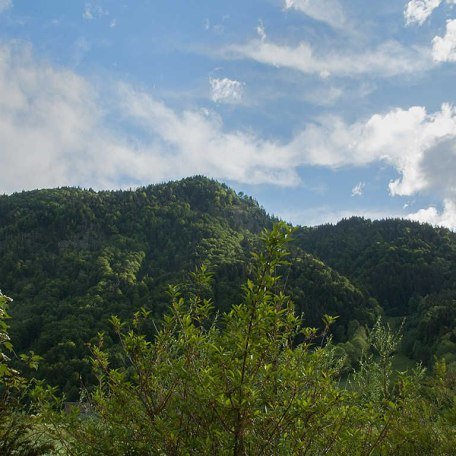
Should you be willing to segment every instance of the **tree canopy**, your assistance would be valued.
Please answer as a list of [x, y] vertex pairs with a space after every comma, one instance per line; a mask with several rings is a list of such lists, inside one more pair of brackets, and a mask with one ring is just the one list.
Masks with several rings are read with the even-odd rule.
[[[14, 300], [10, 310], [12, 315], [11, 336], [19, 352], [32, 350], [44, 358], [36, 375], [59, 387], [70, 398], [77, 398], [81, 387], [95, 381], [88, 359], [87, 343], [94, 340], [100, 330], [106, 331], [105, 342], [115, 350], [119, 345], [108, 319], [114, 314], [127, 321], [143, 306], [152, 314], [145, 333], [151, 336], [168, 307], [167, 284], [188, 283], [188, 274], [203, 263], [214, 276], [211, 297], [217, 310], [226, 311], [242, 300], [240, 286], [248, 276], [250, 253], [258, 247], [260, 230], [272, 227], [274, 220], [252, 198], [238, 194], [226, 186], [200, 176], [184, 180], [130, 190], [98, 192], [74, 188], [31, 191], [0, 197], [0, 285]], [[333, 327], [334, 340], [347, 356], [347, 368], [357, 365], [367, 340], [367, 330], [382, 313], [395, 328], [400, 327], [402, 318], [406, 317], [403, 342], [400, 351], [403, 356], [432, 365], [435, 355], [446, 358], [450, 367], [455, 361], [455, 343], [456, 235], [450, 231], [403, 220], [370, 221], [353, 217], [338, 224], [312, 228], [298, 227], [290, 245], [291, 263], [284, 286], [299, 312], [304, 312], [306, 324], [321, 328], [321, 314], [326, 313], [339, 316]]]

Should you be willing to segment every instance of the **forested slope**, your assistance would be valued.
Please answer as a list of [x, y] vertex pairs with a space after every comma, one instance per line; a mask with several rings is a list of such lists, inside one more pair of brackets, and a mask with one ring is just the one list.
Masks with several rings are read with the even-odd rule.
[[[201, 176], [128, 191], [99, 192], [70, 188], [26, 192], [0, 197], [0, 289], [15, 300], [10, 309], [13, 317], [11, 332], [17, 352], [33, 350], [44, 357], [38, 375], [59, 386], [71, 397], [76, 397], [80, 386], [91, 381], [86, 344], [101, 330], [106, 331], [108, 344], [112, 335], [108, 320], [114, 314], [128, 320], [142, 306], [151, 311], [158, 321], [169, 304], [167, 284], [185, 283], [189, 273], [204, 262], [214, 275], [211, 293], [218, 309], [225, 310], [241, 299], [239, 286], [249, 274], [246, 265], [262, 229], [271, 227], [274, 220], [251, 198], [238, 194], [226, 186]], [[456, 352], [454, 345], [455, 235], [451, 232], [404, 221], [372, 222], [360, 219], [351, 219], [334, 226], [325, 226], [314, 229], [298, 228], [291, 249], [291, 266], [283, 270], [285, 288], [294, 300], [298, 311], [304, 313], [307, 324], [317, 327], [324, 313], [340, 316], [333, 331], [336, 342], [346, 342], [344, 348], [353, 363], [360, 356], [365, 328], [372, 325], [379, 314], [408, 316], [405, 350], [409, 356], [429, 361], [435, 353], [451, 358]]]
[[346, 276], [355, 284], [378, 301], [388, 316], [405, 317], [405, 331], [404, 350], [408, 356], [426, 363], [432, 362], [434, 355], [446, 358], [448, 362], [456, 362], [456, 234], [448, 230], [406, 220], [391, 219], [379, 221], [372, 221], [354, 217], [340, 222], [336, 225], [325, 225], [313, 228], [300, 228], [296, 235], [300, 247], [321, 259], [327, 264]]
[[[76, 396], [80, 385], [90, 380], [86, 344], [102, 329], [110, 333], [109, 318], [114, 314], [126, 319], [144, 305], [159, 319], [168, 305], [167, 284], [181, 283], [194, 268], [205, 262], [214, 275], [212, 294], [218, 308], [224, 310], [240, 300], [240, 285], [248, 274], [244, 266], [249, 258], [251, 247], [257, 243], [259, 231], [272, 225], [273, 219], [251, 198], [238, 195], [226, 186], [201, 177], [195, 177], [176, 182], [129, 191], [99, 192], [69, 188], [28, 192], [0, 197], [0, 273], [2, 290], [15, 299], [11, 309], [13, 317], [11, 333], [18, 351], [32, 350], [44, 357], [38, 374], [53, 384], [59, 385], [72, 397]], [[290, 274], [290, 289], [294, 290], [297, 307], [308, 315], [310, 324], [319, 324], [323, 311], [341, 315], [339, 327], [342, 335], [354, 308], [364, 323], [373, 323], [373, 312], [367, 310], [368, 299], [347, 280], [309, 255], [300, 254]]]

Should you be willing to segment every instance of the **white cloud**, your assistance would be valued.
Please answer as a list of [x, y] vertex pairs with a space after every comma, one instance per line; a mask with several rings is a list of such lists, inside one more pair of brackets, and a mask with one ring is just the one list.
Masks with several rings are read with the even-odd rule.
[[[348, 89], [340, 87], [328, 85], [322, 85], [321, 87], [317, 87], [302, 94], [303, 99], [317, 106], [324, 106], [328, 107], [333, 105], [339, 100], [343, 97], [349, 96], [349, 93]], [[355, 96], [355, 92], [351, 92], [350, 96]]]
[[257, 33], [261, 41], [265, 41], [267, 38], [267, 36], [263, 22], [260, 20], [257, 27], [256, 28]]
[[103, 16], [107, 16], [109, 13], [102, 8], [101, 6], [94, 3], [86, 3], [84, 9], [82, 16], [84, 20], [92, 20]]
[[456, 19], [447, 21], [446, 28], [446, 34], [442, 37], [436, 36], [433, 40], [433, 44], [432, 53], [434, 61], [439, 62], [456, 62]]
[[409, 214], [408, 217], [413, 220], [419, 221], [423, 223], [427, 223], [438, 226], [443, 226], [451, 229], [456, 231], [456, 202], [445, 198], [443, 210], [440, 212], [434, 207], [429, 207], [425, 209], [422, 209], [414, 213]]
[[422, 25], [425, 22], [435, 9], [439, 7], [442, 1], [443, 0], [412, 0], [407, 3], [404, 13], [405, 20], [407, 25], [414, 24]]
[[214, 177], [249, 183], [272, 183], [278, 185], [296, 185], [299, 181], [296, 170], [290, 163], [290, 153], [286, 148], [275, 142], [262, 140], [251, 134], [239, 131], [229, 132], [224, 131], [222, 121], [216, 114], [206, 111], [186, 111], [178, 113], [146, 93], [139, 93], [127, 86], [122, 87], [122, 112], [148, 135], [147, 141], [149, 151], [156, 163], [162, 167], [161, 180], [173, 177], [182, 177], [190, 174], [201, 173]]
[[365, 184], [364, 182], [360, 182], [352, 188], [351, 195], [353, 197], [358, 196], [362, 196], [364, 192]]
[[340, 76], [356, 76], [367, 75], [389, 77], [404, 74], [412, 74], [429, 69], [433, 64], [430, 52], [424, 49], [405, 47], [395, 41], [385, 42], [376, 48], [361, 52], [328, 52], [317, 55], [311, 45], [306, 42], [302, 42], [296, 46], [279, 45], [271, 42], [256, 39], [245, 44], [229, 46], [222, 51], [222, 55], [226, 58], [238, 59], [247, 58], [264, 64], [296, 70], [306, 74], [315, 74], [325, 78], [331, 75]]
[[216, 34], [218, 35], [222, 35], [224, 34], [226, 25], [230, 19], [230, 15], [223, 15], [219, 23], [215, 23], [213, 24], [209, 18], [206, 18], [203, 23], [204, 29], [207, 31], [211, 31]]
[[0, 13], [1, 13], [11, 8], [12, 8], [13, 5], [12, 0], [0, 0]]
[[92, 20], [94, 17], [92, 12], [92, 8], [90, 4], [86, 4], [82, 15], [83, 19], [88, 20]]
[[[58, 74], [48, 67], [44, 66], [36, 68], [28, 49], [2, 46], [0, 50], [0, 120], [0, 132], [2, 180], [2, 189], [18, 188], [22, 185], [38, 186], [40, 183], [57, 182], [60, 166], [52, 158], [60, 146], [75, 142], [75, 136], [81, 133], [90, 120], [85, 105], [91, 105], [86, 85], [71, 73], [63, 71]], [[41, 153], [42, 149], [46, 149], [46, 153]], [[17, 180], [18, 186], [14, 187]]]
[[226, 78], [210, 78], [209, 82], [211, 86], [211, 97], [214, 102], [235, 104], [241, 102], [243, 94], [244, 88], [244, 84], [239, 81]]
[[[205, 174], [211, 177], [249, 183], [271, 183], [279, 185], [293, 185], [299, 182], [296, 169], [290, 166], [289, 151], [278, 143], [261, 139], [252, 134], [239, 131], [227, 132], [216, 113], [195, 110], [178, 112], [146, 93], [140, 93], [125, 85], [103, 86], [108, 94], [100, 94], [88, 81], [74, 73], [37, 60], [30, 49], [21, 45], [1, 45], [0, 50], [0, 167], [2, 174], [0, 193], [43, 187], [70, 185], [90, 186], [96, 188], [110, 188], [126, 185], [144, 184], [196, 174]], [[118, 117], [127, 129], [130, 124], [136, 132], [142, 130], [143, 135], [136, 135], [134, 140], [126, 133], [110, 126], [107, 117]], [[106, 96], [110, 106], [103, 106], [102, 99]]]
[[[0, 193], [33, 188], [68, 185], [77, 185], [107, 188], [149, 183], [198, 174], [250, 184], [264, 183], [287, 186], [300, 184], [298, 169], [302, 166], [320, 166], [332, 168], [347, 166], [361, 166], [380, 161], [395, 167], [401, 177], [390, 184], [391, 195], [411, 195], [425, 191], [445, 201], [445, 210], [440, 214], [429, 209], [415, 217], [431, 217], [448, 226], [452, 223], [456, 197], [456, 109], [448, 104], [435, 113], [427, 113], [425, 108], [417, 106], [373, 115], [369, 119], [348, 124], [337, 117], [322, 117], [316, 122], [308, 124], [287, 143], [262, 139], [252, 133], [238, 130], [227, 131], [220, 117], [215, 112], [196, 110], [176, 111], [147, 93], [137, 91], [125, 84], [104, 84], [107, 94], [99, 92], [85, 79], [71, 71], [54, 67], [35, 58], [29, 48], [17, 44], [0, 46], [0, 167], [2, 174]], [[126, 128], [120, 130], [111, 126], [107, 118], [117, 117]], [[128, 134], [129, 126], [136, 132], [134, 141]], [[104, 98], [109, 99], [109, 107], [103, 104]]]
[[97, 95], [91, 86], [82, 78], [70, 71], [54, 68], [46, 63], [35, 61], [30, 48], [19, 45], [1, 45], [0, 50], [0, 167], [2, 174], [0, 185], [0, 192], [8, 192], [25, 189], [73, 184], [106, 186], [115, 185], [115, 176], [123, 173], [121, 160], [128, 154], [126, 147], [103, 128], [101, 107], [96, 104]]
[[[453, 107], [445, 104], [438, 113], [427, 114], [424, 107], [413, 107], [407, 110], [396, 109], [382, 115], [377, 114], [366, 120], [348, 125], [337, 117], [325, 117], [316, 122], [308, 124], [287, 143], [263, 140], [253, 134], [240, 131], [227, 132], [216, 113], [195, 110], [178, 112], [145, 93], [139, 93], [123, 85], [121, 91], [113, 89], [109, 96], [111, 105], [119, 104], [116, 109], [124, 115], [124, 121], [144, 130], [144, 138], [141, 144], [131, 144], [126, 137], [110, 130], [104, 117], [104, 107], [96, 100], [101, 97], [86, 80], [72, 72], [55, 68], [34, 59], [31, 51], [20, 46], [2, 46], [0, 63], [0, 155], [13, 171], [8, 187], [18, 186], [56, 185], [62, 182], [68, 183], [72, 174], [80, 182], [90, 181], [89, 176], [94, 176], [100, 186], [105, 182], [115, 182], [128, 168], [132, 177], [139, 173], [140, 179], [164, 179], [198, 172], [243, 182], [265, 182], [285, 185], [298, 183], [297, 168], [301, 166], [322, 166], [334, 168], [345, 166], [361, 166], [381, 159], [397, 168], [402, 177], [390, 185], [391, 194], [408, 195], [437, 185], [426, 171], [437, 164], [439, 155], [451, 164], [452, 150], [447, 144], [456, 136], [456, 113]], [[215, 99], [236, 98], [241, 82], [224, 79], [213, 80]], [[77, 163], [78, 173], [66, 168], [72, 163]], [[121, 156], [126, 159], [127, 167], [116, 159]], [[430, 164], [426, 160], [428, 155], [434, 157]], [[452, 169], [447, 162], [443, 170]], [[33, 169], [42, 169], [43, 173], [35, 173]], [[24, 179], [18, 176], [24, 170]]]
[[[456, 109], [446, 103], [439, 112], [428, 114], [424, 107], [415, 106], [405, 110], [396, 108], [385, 114], [375, 114], [365, 121], [348, 125], [336, 117], [326, 117], [321, 119], [319, 123], [309, 124], [301, 133], [297, 135], [289, 146], [293, 149], [305, 149], [305, 153], [301, 158], [301, 164], [310, 164], [336, 168], [344, 166], [361, 166], [377, 161], [382, 161], [395, 167], [402, 176], [389, 184], [391, 195], [411, 195], [417, 192], [437, 189], [440, 184], [446, 188], [439, 190], [442, 194], [451, 188], [456, 164], [451, 166], [454, 151], [453, 146], [456, 142]], [[443, 161], [444, 165], [443, 170], [436, 166]], [[437, 172], [440, 174], [436, 180], [431, 177]], [[446, 169], [448, 174], [441, 175]]]
[[86, 6], [83, 12], [83, 16], [82, 14], [83, 19], [87, 20], [91, 20], [93, 19], [93, 15], [90, 8]]
[[[404, 13], [405, 20], [407, 25], [416, 24], [423, 25], [426, 20], [432, 15], [433, 11], [439, 7], [444, 1], [444, 0], [410, 0], [407, 4]], [[445, 0], [448, 5], [456, 4], [456, 0]]]
[[326, 23], [335, 28], [341, 28], [347, 23], [346, 18], [340, 3], [336, 0], [285, 0], [285, 9], [294, 9], [302, 12], [313, 19]]
[[440, 197], [445, 202], [445, 211], [440, 216], [435, 209], [430, 209], [425, 212], [419, 212], [415, 218], [433, 215], [434, 219], [450, 227], [456, 200], [456, 109], [445, 103], [440, 110], [429, 115], [424, 107], [415, 106], [408, 109], [395, 109], [385, 114], [377, 114], [362, 122], [358, 122], [348, 125], [336, 117], [322, 118], [318, 124], [310, 124], [301, 133], [297, 135], [289, 146], [293, 150], [304, 150], [305, 154], [295, 156], [296, 161], [303, 165], [318, 165], [327, 167], [358, 166], [366, 165], [380, 160], [394, 167], [401, 176], [389, 184], [390, 194], [404, 196], [425, 193]]

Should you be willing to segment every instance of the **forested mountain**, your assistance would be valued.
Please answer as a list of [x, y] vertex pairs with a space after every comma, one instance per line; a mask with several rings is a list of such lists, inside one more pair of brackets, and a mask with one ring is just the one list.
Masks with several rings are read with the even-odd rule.
[[[150, 310], [158, 322], [169, 304], [167, 284], [183, 283], [184, 294], [189, 273], [204, 262], [214, 275], [211, 294], [218, 309], [224, 310], [241, 299], [239, 286], [250, 273], [246, 265], [262, 229], [271, 227], [274, 220], [251, 198], [238, 194], [226, 186], [201, 176], [127, 191], [96, 191], [67, 188], [26, 192], [0, 197], [0, 286], [3, 292], [13, 298], [11, 333], [17, 352], [32, 350], [44, 357], [38, 375], [59, 386], [71, 397], [76, 397], [81, 385], [91, 381], [86, 345], [101, 329], [107, 332], [106, 340], [114, 339], [108, 319], [114, 314], [128, 320], [141, 306]], [[354, 218], [339, 223], [315, 228], [297, 228], [292, 246], [291, 266], [283, 270], [284, 286], [309, 325], [318, 326], [324, 313], [339, 316], [333, 331], [334, 338], [352, 364], [360, 356], [365, 339], [365, 328], [372, 326], [377, 316], [383, 313], [391, 317], [406, 317], [404, 350], [410, 356], [429, 363], [435, 354], [456, 362], [455, 306], [456, 290], [456, 235], [450, 231], [401, 220], [375, 222]], [[155, 331], [152, 324], [146, 331]]]
[[406, 354], [414, 359], [429, 363], [433, 360], [434, 355], [445, 357], [448, 362], [456, 362], [456, 234], [448, 230], [406, 220], [393, 219], [378, 221], [372, 221], [359, 218], [351, 218], [340, 222], [336, 225], [325, 225], [313, 228], [300, 228], [296, 235], [299, 245], [305, 250], [322, 259], [325, 263], [346, 276], [363, 291], [377, 300], [383, 308], [386, 315], [393, 317], [405, 317], [405, 335], [403, 347]]

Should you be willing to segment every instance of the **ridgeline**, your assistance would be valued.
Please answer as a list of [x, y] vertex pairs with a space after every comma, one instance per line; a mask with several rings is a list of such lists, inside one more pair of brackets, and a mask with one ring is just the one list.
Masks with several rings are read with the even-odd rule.
[[[157, 324], [169, 306], [168, 285], [180, 283], [184, 291], [192, 286], [188, 279], [190, 273], [203, 263], [213, 274], [212, 287], [208, 291], [218, 310], [227, 311], [230, 305], [242, 301], [240, 286], [251, 273], [248, 268], [251, 252], [258, 245], [260, 231], [272, 226], [275, 220], [252, 199], [210, 179], [198, 176], [179, 181], [124, 191], [96, 191], [71, 188], [30, 191], [0, 197], [0, 286], [3, 292], [14, 299], [10, 306], [12, 339], [17, 352], [33, 351], [43, 357], [37, 376], [58, 387], [70, 398], [76, 398], [81, 387], [93, 382], [86, 343], [93, 341], [99, 331], [106, 331], [105, 341], [116, 351], [115, 337], [108, 319], [114, 314], [127, 321], [142, 307], [151, 312]], [[325, 225], [313, 228], [297, 227], [291, 247], [291, 266], [283, 268], [284, 289], [292, 298], [298, 311], [303, 313], [306, 325], [320, 326], [323, 314], [339, 316], [333, 328], [333, 337], [349, 367], [357, 364], [366, 343], [366, 331], [381, 314], [398, 329], [404, 319], [401, 353], [403, 358], [430, 364], [436, 356], [445, 358], [449, 366], [456, 364], [456, 234], [448, 230], [403, 220], [373, 221], [353, 217], [334, 225]], [[144, 331], [151, 334], [157, 329], [151, 324]]]

